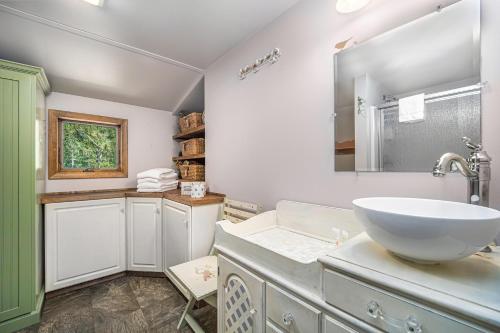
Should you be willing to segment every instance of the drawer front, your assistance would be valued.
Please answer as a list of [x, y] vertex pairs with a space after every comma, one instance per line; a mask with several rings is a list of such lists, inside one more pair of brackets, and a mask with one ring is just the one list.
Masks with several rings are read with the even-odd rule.
[[331, 317], [325, 315], [323, 320], [324, 324], [324, 333], [356, 333], [359, 332], [355, 330], [336, 320]]
[[347, 312], [356, 317], [367, 322], [376, 327], [386, 331], [394, 331], [411, 333], [428, 332], [452, 332], [457, 333], [484, 332], [476, 328], [438, 312], [386, 292], [332, 271], [325, 270], [323, 278], [324, 284], [323, 294], [326, 302]]
[[273, 323], [284, 332], [305, 333], [310, 333], [319, 332], [321, 312], [292, 295], [269, 283], [266, 283], [266, 313], [267, 319]]
[[285, 333], [287, 332], [279, 327], [279, 326], [268, 320], [267, 322], [266, 320], [266, 333]]

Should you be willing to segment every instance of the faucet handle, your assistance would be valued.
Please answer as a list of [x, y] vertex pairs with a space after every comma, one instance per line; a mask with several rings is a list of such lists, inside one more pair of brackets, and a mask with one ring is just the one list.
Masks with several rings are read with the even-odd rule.
[[482, 150], [483, 148], [481, 144], [476, 144], [471, 142], [473, 141], [468, 137], [464, 137], [466, 136], [462, 137], [462, 141], [466, 146], [468, 148], [474, 151], [474, 152], [478, 152]]

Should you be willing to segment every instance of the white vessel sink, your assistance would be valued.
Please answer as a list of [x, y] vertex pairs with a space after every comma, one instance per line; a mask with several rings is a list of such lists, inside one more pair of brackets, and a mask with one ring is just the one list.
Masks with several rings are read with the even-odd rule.
[[386, 198], [366, 198], [353, 200], [355, 214], [364, 225], [367, 232], [371, 238], [398, 256], [417, 262], [426, 263], [436, 263], [460, 259], [476, 253], [493, 241], [500, 230], [500, 211], [485, 207], [461, 203], [426, 199], [402, 198]]

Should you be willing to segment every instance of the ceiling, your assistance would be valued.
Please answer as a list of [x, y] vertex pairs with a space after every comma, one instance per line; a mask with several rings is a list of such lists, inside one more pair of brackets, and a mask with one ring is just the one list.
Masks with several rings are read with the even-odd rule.
[[471, 0], [464, 0], [405, 25], [341, 52], [336, 57], [336, 107], [352, 105], [354, 101], [354, 79], [364, 74], [369, 74], [383, 89], [384, 94], [396, 96], [402, 96], [419, 92], [428, 92], [429, 88], [443, 88], [453, 83], [464, 84], [478, 83], [480, 75], [480, 9], [477, 1]]
[[244, 1], [224, 0], [150, 0], [146, 1], [128, 0], [104, 0], [104, 7], [95, 7], [81, 0], [0, 0], [0, 31], [10, 31], [0, 34], [0, 58], [44, 67], [48, 75], [53, 91], [61, 92], [172, 111], [181, 105], [182, 99], [203, 75], [204, 70], [218, 58], [240, 42], [263, 28], [300, 0], [248, 0]]

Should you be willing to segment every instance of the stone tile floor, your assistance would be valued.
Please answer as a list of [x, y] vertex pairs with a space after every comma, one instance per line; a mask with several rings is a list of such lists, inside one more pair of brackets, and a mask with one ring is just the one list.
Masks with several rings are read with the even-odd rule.
[[[186, 303], [185, 299], [175, 287], [165, 278], [158, 278], [127, 276], [107, 282], [51, 298], [46, 300], [43, 310], [41, 323], [18, 332], [19, 333], [96, 333], [141, 332], [162, 333], [177, 332], [176, 327]], [[216, 332], [217, 321], [215, 309], [208, 305], [194, 311], [195, 317], [206, 332]], [[186, 326], [179, 332], [193, 332], [190, 328]]]

